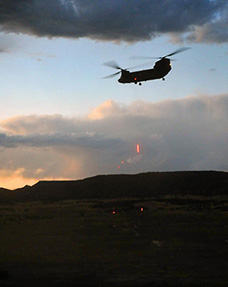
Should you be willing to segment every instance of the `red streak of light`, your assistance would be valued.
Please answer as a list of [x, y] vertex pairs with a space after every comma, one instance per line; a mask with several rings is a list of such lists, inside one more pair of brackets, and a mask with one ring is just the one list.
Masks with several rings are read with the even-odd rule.
[[140, 145], [138, 143], [136, 146], [136, 151], [139, 155], [140, 151]]

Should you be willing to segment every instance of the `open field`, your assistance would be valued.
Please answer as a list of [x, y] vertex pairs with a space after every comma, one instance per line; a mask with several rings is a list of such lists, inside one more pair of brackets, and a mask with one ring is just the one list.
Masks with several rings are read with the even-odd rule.
[[0, 281], [1, 286], [75, 286], [208, 286], [227, 286], [228, 278], [227, 266], [228, 244], [228, 200], [226, 196], [209, 196], [165, 196], [161, 198], [148, 198], [142, 199], [132, 198], [117, 200], [67, 200], [55, 202], [43, 202], [39, 201], [0, 205], [0, 270], [7, 270], [9, 274], [9, 279]]

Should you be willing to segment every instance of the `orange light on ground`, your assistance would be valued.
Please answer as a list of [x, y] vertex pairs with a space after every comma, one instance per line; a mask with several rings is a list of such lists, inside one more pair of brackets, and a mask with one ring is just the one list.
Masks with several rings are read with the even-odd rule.
[[140, 151], [140, 145], [138, 143], [136, 146], [136, 151], [139, 155]]
[[141, 210], [142, 213], [144, 210], [144, 208], [142, 206], [140, 210]]
[[112, 214], [116, 214], [116, 213], [115, 209], [112, 213]]
[[118, 166], [118, 169], [120, 169], [120, 166]]
[[121, 161], [121, 164], [124, 164], [124, 161]]

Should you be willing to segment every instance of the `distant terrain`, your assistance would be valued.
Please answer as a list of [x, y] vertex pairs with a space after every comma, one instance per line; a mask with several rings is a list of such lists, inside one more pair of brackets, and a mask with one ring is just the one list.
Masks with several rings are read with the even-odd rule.
[[1, 202], [23, 201], [52, 200], [81, 199], [104, 199], [123, 198], [134, 197], [138, 198], [153, 197], [160, 197], [168, 194], [171, 195], [186, 195], [188, 194], [201, 196], [227, 195], [228, 183], [228, 173], [224, 172], [208, 171], [190, 171], [185, 172], [152, 172], [130, 175], [102, 175], [75, 181], [41, 181], [31, 187], [29, 186], [11, 191], [4, 189], [0, 189], [0, 198]]
[[199, 172], [156, 172], [133, 175], [102, 175], [75, 181], [41, 181], [30, 187], [13, 190], [0, 189], [0, 287], [42, 286], [57, 287], [64, 286], [115, 287], [226, 287], [228, 280], [227, 266], [228, 238], [228, 172], [201, 171]]

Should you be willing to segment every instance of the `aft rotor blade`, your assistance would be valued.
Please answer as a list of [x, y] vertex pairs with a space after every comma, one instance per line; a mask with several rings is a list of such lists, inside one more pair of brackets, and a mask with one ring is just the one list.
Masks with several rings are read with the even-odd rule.
[[181, 48], [165, 56], [161, 57], [150, 57], [138, 56], [134, 56], [130, 58], [132, 59], [161, 59], [172, 56], [179, 53], [183, 52], [189, 49], [192, 49], [189, 47], [185, 47]]
[[185, 51], [192, 48], [188, 47], [182, 47], [184, 48], [180, 48], [172, 53], [169, 54], [161, 58], [164, 58], [169, 57], [174, 55]]
[[112, 61], [108, 62], [102, 64], [104, 65], [115, 69], [122, 70], [122, 69], [115, 61]]
[[137, 56], [133, 56], [129, 58], [132, 59], [160, 59], [163, 57], [151, 57]]
[[139, 65], [129, 67], [124, 70], [129, 70], [137, 68], [146, 66], [150, 64], [151, 64], [151, 62], [147, 62]]

